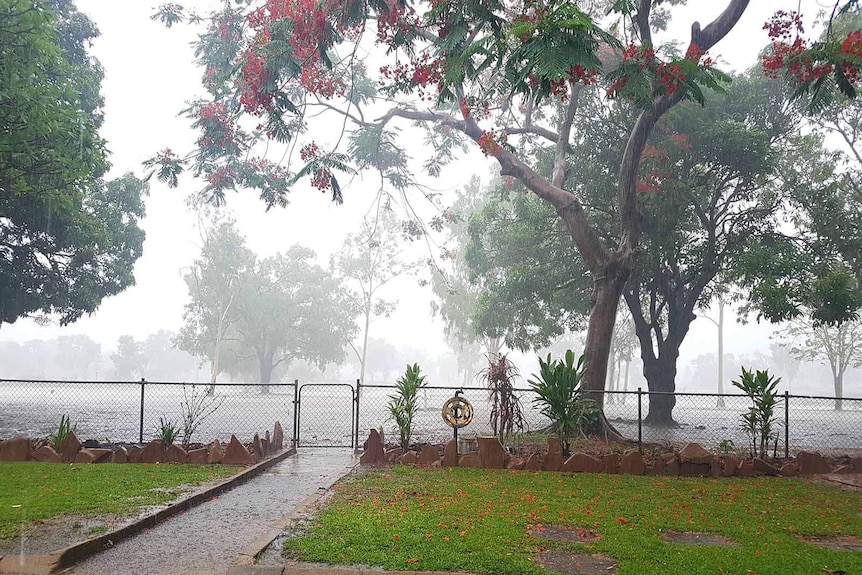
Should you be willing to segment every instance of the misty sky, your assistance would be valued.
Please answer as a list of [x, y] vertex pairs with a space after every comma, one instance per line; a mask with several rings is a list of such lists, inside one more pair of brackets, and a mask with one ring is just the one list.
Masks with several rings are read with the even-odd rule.
[[[100, 60], [107, 74], [103, 86], [106, 120], [102, 132], [112, 153], [113, 177], [130, 170], [143, 176], [142, 161], [168, 145], [182, 154], [190, 149], [194, 138], [188, 120], [177, 115], [187, 102], [204, 93], [199, 81], [201, 71], [193, 64], [193, 30], [181, 24], [169, 30], [150, 19], [155, 3], [136, 0], [78, 0], [77, 6], [94, 20], [102, 33], [90, 52]], [[147, 233], [144, 254], [135, 267], [137, 285], [114, 297], [106, 299], [96, 313], [68, 327], [38, 326], [28, 319], [0, 327], [0, 340], [23, 341], [75, 333], [87, 334], [107, 348], [113, 347], [118, 336], [127, 333], [141, 338], [160, 329], [177, 330], [181, 324], [182, 308], [188, 297], [180, 271], [197, 256], [201, 242], [195, 227], [197, 217], [186, 209], [185, 196], [200, 186], [190, 178], [183, 178], [181, 188], [173, 191], [153, 180], [143, 227]], [[229, 195], [228, 203], [252, 249], [265, 256], [299, 242], [318, 251], [324, 264], [348, 231], [354, 230], [377, 192], [373, 176], [366, 183], [357, 177], [345, 191], [345, 204], [339, 207], [304, 181], [296, 185], [290, 196], [291, 206], [265, 213], [264, 205], [253, 193]], [[392, 286], [390, 295], [396, 295], [401, 304], [392, 318], [375, 322], [371, 336], [440, 353], [446, 352], [440, 322], [430, 318], [431, 291], [410, 278]], [[762, 24], [780, 3], [761, 0], [753, 3], [735, 30], [710, 53], [723, 69], [741, 71], [755, 63], [758, 52], [768, 40]], [[753, 322], [743, 326], [735, 323], [732, 313], [726, 327], [726, 352], [739, 355], [768, 349], [771, 327]], [[427, 184], [443, 192], [453, 190], [476, 173], [487, 180], [495, 167], [477, 151], [444, 170], [443, 177]], [[698, 19], [705, 24], [723, 8], [726, 2], [689, 0], [687, 8], [675, 9], [676, 23], [663, 39], [685, 39], [691, 22]], [[694, 323], [681, 353], [679, 374], [695, 356], [716, 351], [716, 327], [701, 318]], [[819, 5], [813, 0], [802, 1], [802, 12], [810, 24]], [[220, 2], [198, 0], [182, 4], [204, 11]]]

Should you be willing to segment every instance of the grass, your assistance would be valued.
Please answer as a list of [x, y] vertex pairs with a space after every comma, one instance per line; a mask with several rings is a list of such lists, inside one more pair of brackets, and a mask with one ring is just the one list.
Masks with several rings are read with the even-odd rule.
[[121, 465], [117, 464], [69, 465], [46, 463], [0, 463], [0, 538], [9, 538], [17, 535], [23, 522], [42, 520], [64, 514], [89, 516], [110, 515], [124, 516], [134, 513], [144, 506], [161, 504], [174, 499], [181, 493], [188, 490], [190, 484], [196, 484], [236, 474], [238, 469], [229, 467], [186, 465]]
[[[462, 469], [422, 470], [398, 466], [348, 478], [339, 484], [329, 506], [303, 536], [286, 541], [284, 550], [302, 560], [340, 564], [378, 565], [391, 570], [441, 570], [496, 574], [546, 574], [530, 561], [531, 554], [545, 547], [605, 553], [617, 559], [619, 575], [694, 575], [707, 574], [812, 575], [830, 569], [862, 574], [862, 553], [827, 551], [798, 540], [797, 535], [859, 535], [862, 531], [862, 495], [795, 480], [780, 479], [724, 480], [591, 474], [532, 473]], [[565, 544], [536, 539], [526, 533], [541, 524], [558, 524], [594, 529], [601, 539], [587, 544]], [[738, 547], [702, 547], [668, 544], [658, 536], [665, 530], [707, 532], [723, 535], [739, 543]]]

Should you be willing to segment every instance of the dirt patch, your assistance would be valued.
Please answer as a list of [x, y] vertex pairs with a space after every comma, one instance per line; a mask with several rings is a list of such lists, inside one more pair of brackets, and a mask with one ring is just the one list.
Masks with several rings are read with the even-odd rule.
[[712, 546], [729, 547], [739, 546], [736, 542], [724, 536], [707, 533], [666, 531], [659, 536], [668, 543], [683, 545]]
[[597, 532], [591, 529], [575, 526], [575, 527], [563, 525], [548, 525], [538, 524], [536, 525], [528, 525], [526, 529], [526, 535], [541, 539], [566, 543], [586, 543], [595, 541], [601, 538]]
[[823, 536], [819, 537], [809, 536], [799, 536], [798, 539], [809, 544], [814, 545], [832, 551], [862, 551], [862, 540], [854, 536]]
[[534, 555], [533, 559], [536, 564], [547, 570], [568, 575], [600, 575], [617, 573], [617, 562], [610, 556], [598, 554], [583, 554], [562, 550], [546, 550]]

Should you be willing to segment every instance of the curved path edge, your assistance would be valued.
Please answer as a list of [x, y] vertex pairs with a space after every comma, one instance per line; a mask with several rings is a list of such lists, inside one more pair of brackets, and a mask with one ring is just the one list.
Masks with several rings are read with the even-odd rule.
[[271, 467], [296, 454], [296, 448], [291, 447], [261, 462], [256, 464], [221, 482], [183, 498], [159, 510], [145, 516], [121, 528], [44, 555], [7, 556], [0, 558], [0, 574], [47, 575], [58, 572], [102, 551], [110, 548], [121, 541], [152, 527], [175, 515], [198, 505], [259, 475]]

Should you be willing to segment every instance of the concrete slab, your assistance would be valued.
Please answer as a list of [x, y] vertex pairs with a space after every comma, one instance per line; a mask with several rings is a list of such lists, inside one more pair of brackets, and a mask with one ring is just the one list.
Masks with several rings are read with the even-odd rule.
[[145, 575], [201, 575], [224, 574], [232, 565], [237, 554], [271, 531], [275, 523], [312, 494], [327, 488], [356, 462], [351, 450], [323, 449], [310, 451], [303, 450], [257, 477], [206, 503], [176, 516], [170, 520], [135, 536], [79, 564], [68, 571], [75, 575], [112, 575], [121, 572]]

